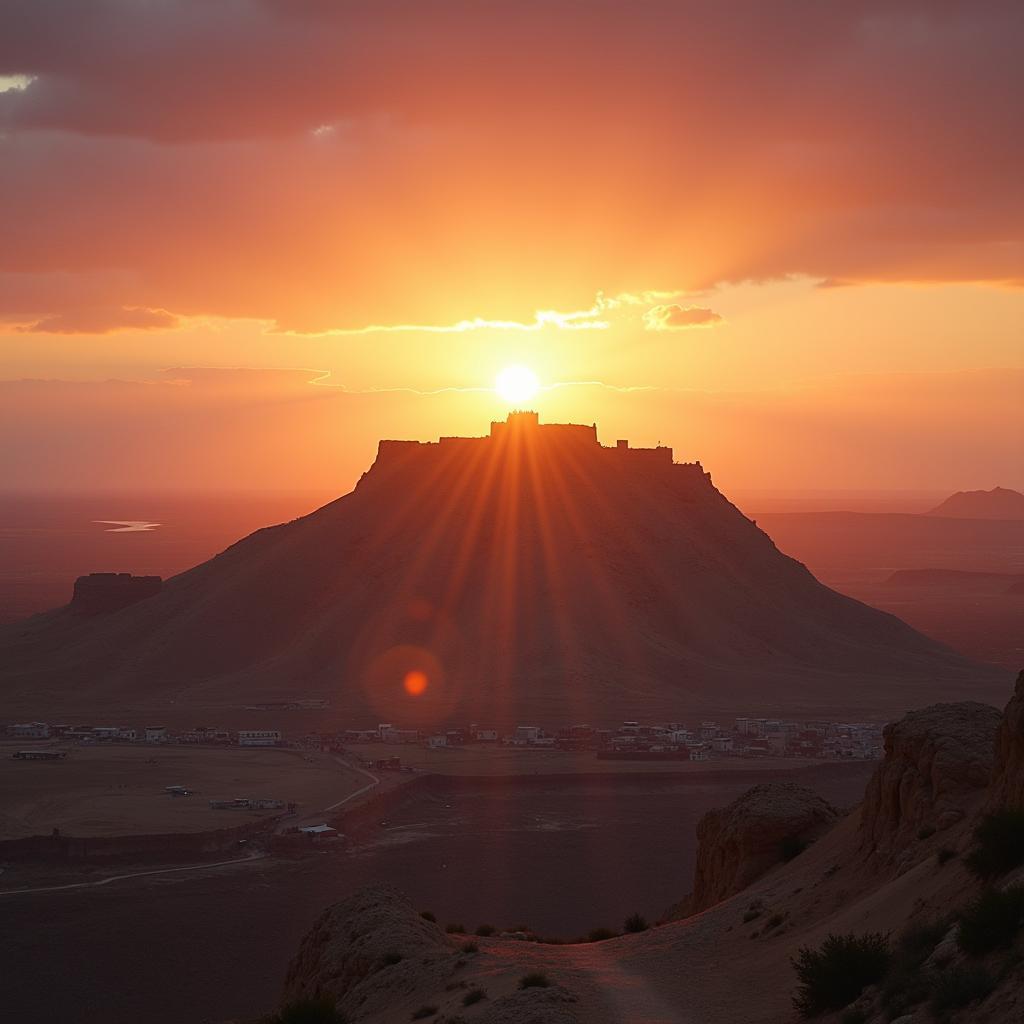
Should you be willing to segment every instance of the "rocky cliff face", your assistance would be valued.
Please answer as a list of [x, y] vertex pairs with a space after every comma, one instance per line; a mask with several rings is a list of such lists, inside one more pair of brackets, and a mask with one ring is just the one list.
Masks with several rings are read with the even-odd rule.
[[950, 828], [977, 812], [985, 801], [986, 789], [992, 779], [994, 742], [1001, 718], [997, 709], [974, 701], [951, 704], [940, 704], [908, 713], [904, 718], [885, 727], [885, 757], [868, 783], [863, 804], [860, 832], [860, 853], [877, 864], [898, 863], [902, 869], [914, 862], [915, 843], [919, 838]]
[[996, 736], [995, 757], [990, 804], [994, 807], [1024, 808], [1024, 670], [1017, 677], [1014, 695], [1007, 705]]
[[837, 810], [808, 788], [789, 782], [776, 781], [754, 787], [723, 809], [713, 810], [704, 815], [697, 826], [698, 848], [693, 892], [689, 908], [691, 913], [699, 912], [740, 891], [772, 867], [798, 852], [802, 846], [828, 829], [839, 817]]

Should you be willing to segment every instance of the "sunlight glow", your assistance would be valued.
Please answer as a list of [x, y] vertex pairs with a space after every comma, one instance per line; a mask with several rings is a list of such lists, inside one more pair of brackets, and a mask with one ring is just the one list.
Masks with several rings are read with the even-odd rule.
[[497, 375], [495, 382], [495, 390], [501, 398], [510, 403], [519, 403], [531, 400], [539, 391], [539, 382], [537, 376], [528, 368], [519, 364], [506, 367]]

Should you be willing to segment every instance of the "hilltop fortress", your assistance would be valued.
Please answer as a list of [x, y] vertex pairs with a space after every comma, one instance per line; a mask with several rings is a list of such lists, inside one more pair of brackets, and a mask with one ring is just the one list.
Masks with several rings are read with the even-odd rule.
[[678, 464], [673, 461], [673, 448], [659, 445], [653, 448], [631, 448], [627, 439], [618, 439], [614, 447], [602, 446], [598, 439], [596, 425], [540, 423], [538, 413], [531, 411], [513, 411], [502, 421], [491, 421], [489, 435], [481, 437], [440, 437], [436, 443], [400, 440], [380, 440], [375, 466], [382, 467], [406, 462], [412, 455], [451, 454], [481, 456], [532, 448], [542, 453], [558, 454], [576, 460], [599, 459], [624, 467], [684, 468], [698, 472], [703, 477], [710, 479], [698, 462]]

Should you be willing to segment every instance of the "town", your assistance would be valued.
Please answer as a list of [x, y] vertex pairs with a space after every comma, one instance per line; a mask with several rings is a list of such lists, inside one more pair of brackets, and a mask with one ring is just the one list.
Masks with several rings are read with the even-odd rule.
[[[766, 757], [873, 760], [883, 756], [882, 725], [875, 723], [849, 723], [820, 720], [802, 721], [737, 716], [730, 725], [707, 720], [691, 725], [680, 722], [646, 724], [630, 719], [615, 728], [597, 728], [582, 724], [548, 730], [536, 725], [519, 725], [510, 733], [479, 723], [440, 732], [425, 732], [385, 723], [369, 728], [305, 734], [286, 738], [282, 730], [264, 728], [233, 731], [216, 727], [199, 727], [177, 732], [165, 726], [138, 727], [54, 724], [39, 721], [6, 725], [5, 732], [9, 739], [89, 745], [98, 743], [193, 744], [251, 747], [293, 746], [340, 752], [350, 745], [373, 743], [417, 745], [436, 750], [475, 744], [489, 744], [520, 748], [594, 752], [597, 758], [609, 760], [700, 761], [733, 757], [757, 758]], [[14, 751], [14, 758], [38, 759], [62, 757], [64, 753], [37, 748]]]

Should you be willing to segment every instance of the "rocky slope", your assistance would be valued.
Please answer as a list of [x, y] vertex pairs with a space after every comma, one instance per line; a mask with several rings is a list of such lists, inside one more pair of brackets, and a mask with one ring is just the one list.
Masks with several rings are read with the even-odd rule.
[[[81, 689], [92, 701], [155, 698], [203, 704], [314, 696], [328, 697], [341, 718], [426, 725], [447, 720], [553, 724], [634, 717], [640, 708], [651, 717], [754, 711], [821, 714], [904, 709], [925, 694], [947, 698], [993, 693], [1005, 685], [1003, 673], [980, 669], [890, 616], [827, 589], [723, 497], [698, 465], [618, 456], [594, 442], [569, 448], [528, 443], [388, 445], [352, 493], [302, 519], [255, 533], [215, 558], [165, 583], [159, 595], [94, 620], [62, 611], [0, 629], [0, 691], [8, 699], [56, 701]], [[411, 695], [402, 684], [410, 671], [422, 673], [427, 684]]]
[[1024, 670], [1017, 677], [1014, 695], [1006, 707], [997, 735], [995, 749], [995, 763], [989, 801], [990, 807], [1007, 807], [1015, 809], [1024, 809]]

